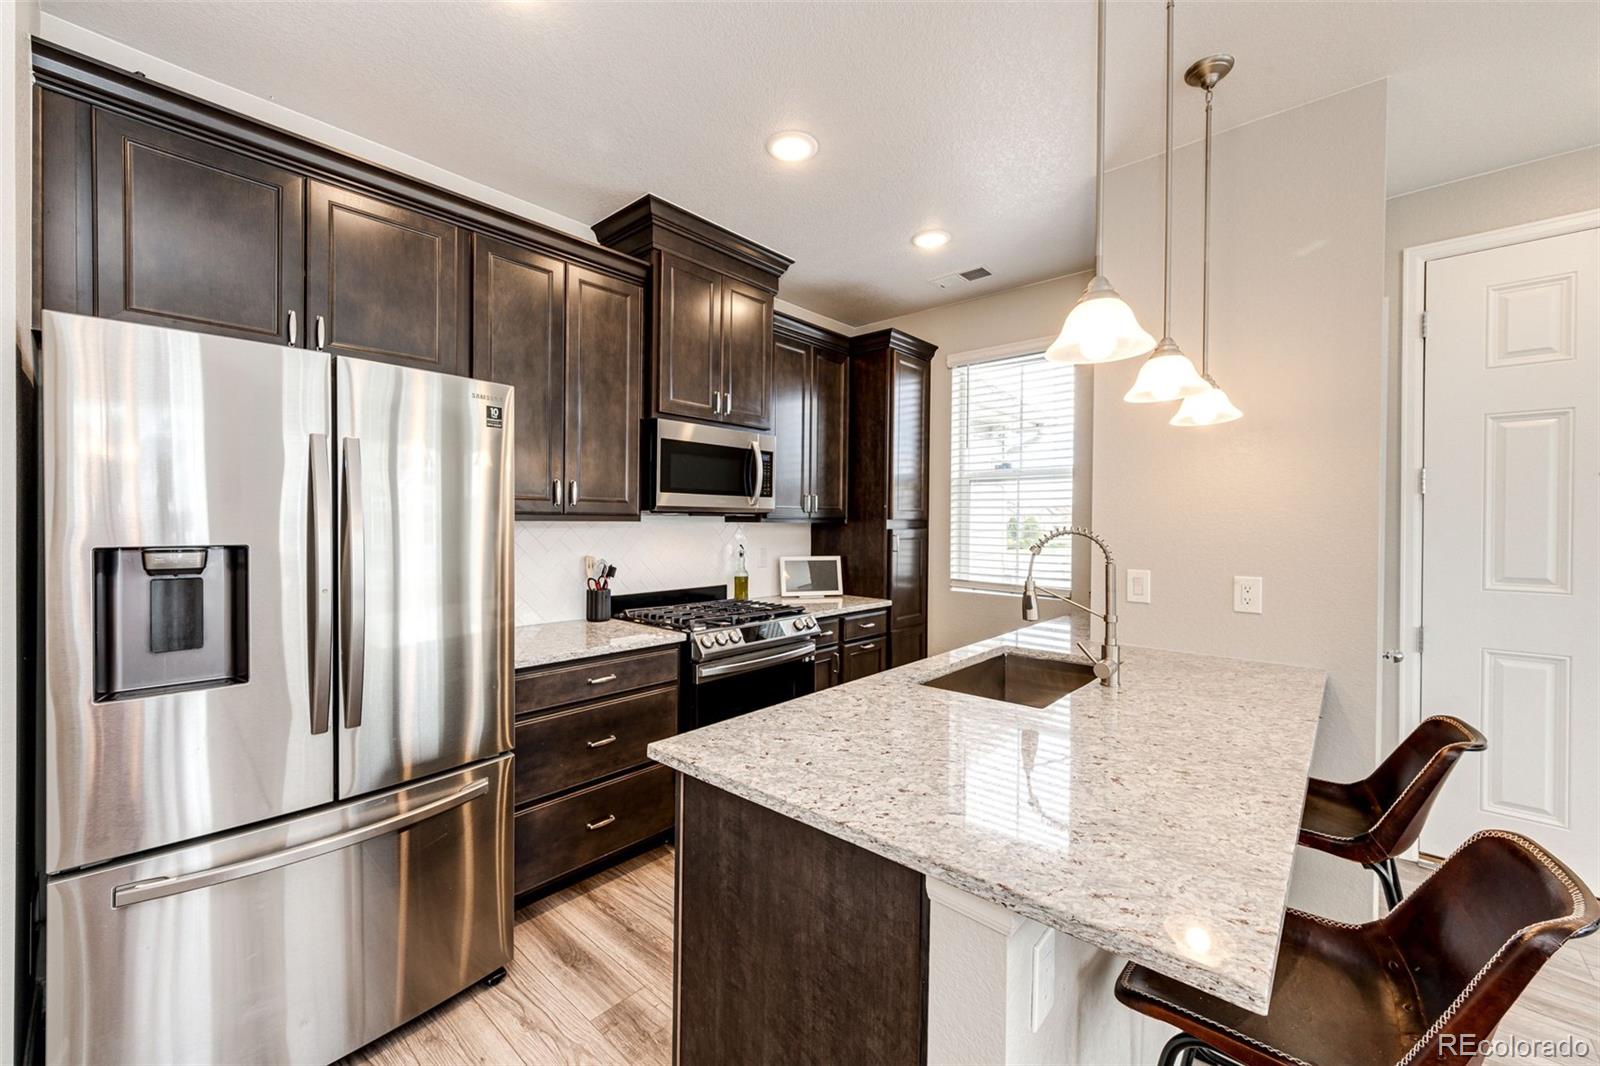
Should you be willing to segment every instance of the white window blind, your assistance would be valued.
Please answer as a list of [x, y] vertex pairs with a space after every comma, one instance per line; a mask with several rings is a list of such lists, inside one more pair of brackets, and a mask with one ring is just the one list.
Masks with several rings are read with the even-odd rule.
[[[1019, 589], [1029, 562], [1028, 544], [1053, 527], [1072, 524], [1074, 475], [1075, 371], [1033, 354], [953, 367], [952, 376], [951, 580], [955, 588]], [[1042, 551], [1034, 572], [1039, 582], [1061, 589], [1070, 589], [1072, 538], [1060, 538]]]

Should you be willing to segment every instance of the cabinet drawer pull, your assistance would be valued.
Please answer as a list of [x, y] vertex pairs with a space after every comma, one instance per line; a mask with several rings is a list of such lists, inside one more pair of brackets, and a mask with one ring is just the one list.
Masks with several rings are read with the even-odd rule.
[[590, 831], [601, 829], [615, 822], [617, 817], [612, 813], [599, 821], [586, 823], [586, 827]]
[[590, 685], [597, 685], [614, 681], [617, 679], [617, 675], [614, 673], [598, 677], [590, 678], [586, 681]]
[[558, 508], [563, 506], [562, 483], [558, 478], [552, 481], [552, 503]]
[[872, 650], [876, 648], [876, 643], [867, 643], [859, 646], [861, 650]]
[[592, 749], [606, 746], [613, 743], [618, 739], [616, 735], [612, 734], [598, 740], [586, 741], [587, 747]]
[[860, 622], [857, 627], [864, 630], [877, 628], [877, 623]]
[[292, 347], [297, 345], [298, 334], [297, 329], [297, 315], [295, 310], [292, 309], [287, 312], [287, 344]]

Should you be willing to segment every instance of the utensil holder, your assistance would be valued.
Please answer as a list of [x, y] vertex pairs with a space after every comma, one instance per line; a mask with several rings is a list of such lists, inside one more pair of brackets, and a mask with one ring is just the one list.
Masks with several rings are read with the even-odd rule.
[[592, 622], [599, 622], [611, 619], [611, 589], [586, 589], [586, 620]]

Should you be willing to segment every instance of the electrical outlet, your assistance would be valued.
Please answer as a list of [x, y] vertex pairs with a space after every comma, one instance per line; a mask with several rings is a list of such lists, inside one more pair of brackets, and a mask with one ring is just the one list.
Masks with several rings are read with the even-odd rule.
[[1151, 572], [1147, 570], [1128, 570], [1127, 575], [1127, 584], [1125, 600], [1129, 603], [1143, 603], [1147, 604], [1151, 602]]
[[1055, 1001], [1056, 969], [1056, 934], [1054, 929], [1046, 928], [1035, 943], [1032, 950], [1032, 975], [1031, 1024], [1033, 1032], [1038, 1032], [1052, 1009]]
[[1233, 588], [1233, 610], [1238, 613], [1246, 613], [1259, 614], [1263, 613], [1263, 582], [1261, 577], [1235, 576]]

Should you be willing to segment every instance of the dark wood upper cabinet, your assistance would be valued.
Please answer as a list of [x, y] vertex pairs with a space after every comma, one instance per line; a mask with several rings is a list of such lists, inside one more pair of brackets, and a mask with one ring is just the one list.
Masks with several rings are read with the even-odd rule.
[[721, 363], [721, 338], [723, 315], [722, 278], [715, 272], [679, 257], [663, 254], [657, 266], [657, 346], [660, 356], [656, 368], [657, 383], [656, 408], [662, 414], [713, 420], [720, 417], [724, 386]]
[[774, 508], [768, 518], [805, 519], [810, 518], [809, 505], [810, 460], [812, 447], [811, 384], [813, 355], [809, 344], [778, 335], [774, 342], [772, 400], [772, 427], [776, 442], [773, 469]]
[[917, 355], [896, 352], [892, 364], [889, 421], [890, 431], [888, 514], [890, 520], [924, 522], [928, 521], [928, 474], [930, 374], [930, 361]]
[[[305, 179], [283, 168], [109, 111], [94, 111], [95, 260], [98, 285], [97, 315], [278, 343], [288, 342], [290, 313], [303, 322]], [[49, 290], [45, 307], [65, 302]]]
[[774, 294], [733, 279], [723, 281], [722, 365], [724, 378], [723, 420], [756, 428], [770, 428], [772, 417], [772, 373]]
[[792, 260], [654, 196], [646, 196], [594, 225], [600, 243], [634, 256], [649, 257], [652, 267], [646, 413], [768, 429], [772, 423], [773, 306], [779, 279]]
[[559, 259], [483, 235], [474, 236], [472, 342], [471, 375], [514, 386], [515, 471], [514, 480], [517, 515], [543, 515], [561, 513], [561, 494], [556, 484], [565, 478], [564, 425], [566, 410], [565, 358], [567, 265]]
[[569, 267], [566, 358], [566, 513], [613, 517], [638, 516], [640, 508], [640, 427], [643, 372], [643, 288], [638, 285], [575, 266]]
[[[455, 225], [359, 192], [312, 180], [309, 187], [307, 237], [307, 312], [310, 317], [311, 341], [335, 353], [446, 373], [462, 373], [467, 367], [466, 345], [457, 333], [465, 287], [460, 266], [461, 230]], [[319, 320], [326, 334], [317, 335]]]
[[772, 400], [772, 427], [777, 443], [774, 477], [775, 508], [768, 518], [816, 520], [841, 519], [846, 516], [848, 405], [847, 338], [781, 313], [775, 316]]
[[892, 625], [895, 630], [925, 626], [927, 621], [928, 530], [924, 528], [899, 528], [888, 530], [890, 560], [888, 597], [892, 604], [891, 611]]

